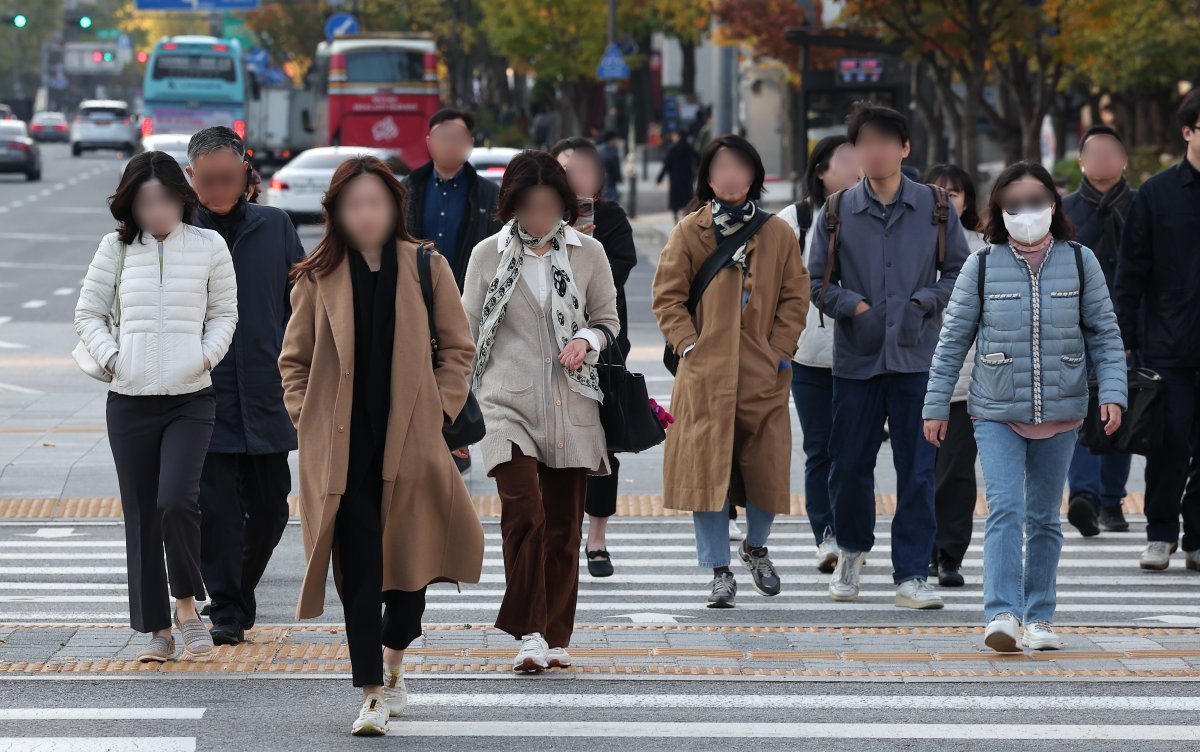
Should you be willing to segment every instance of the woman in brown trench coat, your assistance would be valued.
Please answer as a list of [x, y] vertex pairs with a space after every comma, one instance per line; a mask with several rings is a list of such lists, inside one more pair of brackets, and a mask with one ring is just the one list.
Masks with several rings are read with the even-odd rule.
[[351, 730], [356, 735], [383, 735], [390, 716], [401, 715], [407, 700], [401, 670], [403, 650], [420, 635], [426, 585], [436, 581], [478, 582], [482, 565], [483, 533], [465, 486], [442, 437], [442, 427], [464, 407], [475, 349], [454, 278], [445, 258], [431, 252], [434, 310], [439, 344], [437, 369], [432, 364], [427, 314], [418, 278], [417, 247], [403, 227], [405, 192], [383, 162], [370, 156], [345, 161], [335, 174], [325, 199], [326, 233], [312, 254], [296, 267], [290, 319], [280, 359], [285, 403], [299, 434], [300, 514], [307, 564], [296, 616], [309, 619], [322, 614], [329, 561], [344, 608], [354, 685], [363, 689], [363, 706]]
[[738, 552], [759, 593], [773, 597], [782, 587], [765, 546], [775, 514], [790, 511], [791, 426], [788, 405], [791, 360], [808, 313], [809, 280], [796, 239], [786, 222], [772, 215], [733, 255], [731, 265], [718, 272], [703, 294], [693, 317], [686, 306], [693, 279], [722, 236], [731, 236], [762, 209], [755, 204], [763, 192], [764, 168], [757, 152], [745, 139], [730, 134], [711, 141], [702, 154], [697, 180], [697, 198], [704, 204], [676, 225], [660, 257], [653, 288], [653, 311], [670, 347], [681, 357], [670, 403], [677, 422], [667, 436], [664, 461], [664, 506], [693, 513], [700, 567], [713, 568], [709, 608], [733, 608], [737, 584], [729, 568], [728, 516], [730, 504], [745, 504], [748, 532]]

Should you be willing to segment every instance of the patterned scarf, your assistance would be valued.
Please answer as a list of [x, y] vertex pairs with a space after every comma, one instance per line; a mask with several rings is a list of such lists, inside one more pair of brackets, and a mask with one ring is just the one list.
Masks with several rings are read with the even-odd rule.
[[1104, 230], [1097, 247], [1092, 249], [1097, 255], [1102, 257], [1106, 255], [1114, 258], [1121, 242], [1124, 224], [1124, 211], [1130, 195], [1129, 183], [1123, 178], [1113, 187], [1103, 194], [1084, 177], [1079, 188], [1080, 197], [1096, 207], [1104, 223]]
[[[719, 236], [723, 238], [732, 235], [754, 216], [756, 209], [754, 202], [749, 200], [737, 207], [730, 207], [723, 204], [716, 198], [711, 203], [714, 225]], [[735, 252], [732, 258], [733, 263], [744, 266], [746, 254], [747, 244], [743, 243]]]
[[[526, 250], [542, 247], [548, 243], [552, 276], [551, 304], [553, 329], [560, 348], [564, 348], [585, 324], [583, 305], [572, 275], [565, 238], [565, 223], [561, 223], [545, 236], [532, 236], [513, 219], [501, 231], [505, 245], [496, 274], [488, 288], [482, 311], [472, 383], [477, 390], [490, 357], [498, 328], [504, 319], [507, 307], [520, 278]], [[584, 396], [602, 402], [596, 367], [585, 362], [578, 372], [563, 368], [570, 389]]]

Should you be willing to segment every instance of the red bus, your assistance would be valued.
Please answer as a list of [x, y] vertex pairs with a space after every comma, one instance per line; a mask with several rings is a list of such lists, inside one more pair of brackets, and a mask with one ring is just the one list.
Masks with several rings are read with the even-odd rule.
[[315, 61], [315, 91], [312, 120], [316, 146], [367, 146], [394, 151], [412, 168], [428, 160], [425, 138], [428, 118], [440, 108], [436, 47], [430, 36], [398, 33], [380, 33], [344, 36], [319, 44]]

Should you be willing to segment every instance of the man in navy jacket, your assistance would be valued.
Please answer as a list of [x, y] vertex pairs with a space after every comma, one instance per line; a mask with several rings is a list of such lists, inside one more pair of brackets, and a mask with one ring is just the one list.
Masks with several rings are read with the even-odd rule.
[[215, 644], [238, 644], [256, 620], [255, 589], [288, 522], [291, 479], [287, 454], [298, 446], [296, 434], [283, 403], [281, 378], [277, 363], [285, 329], [291, 312], [289, 271], [305, 254], [291, 220], [281, 210], [250, 203], [245, 198], [249, 175], [243, 140], [230, 128], [214, 127], [199, 131], [189, 142], [189, 174], [200, 200], [193, 224], [220, 232], [230, 249], [238, 282], [239, 323], [227, 356], [211, 372], [217, 396], [216, 422], [201, 478], [200, 499], [202, 513], [201, 568], [211, 599], [209, 614]]

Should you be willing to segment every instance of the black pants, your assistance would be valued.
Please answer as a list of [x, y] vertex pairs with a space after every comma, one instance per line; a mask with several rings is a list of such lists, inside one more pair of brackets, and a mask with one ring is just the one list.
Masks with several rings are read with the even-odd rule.
[[255, 590], [286, 527], [289, 515], [287, 499], [291, 486], [288, 452], [258, 455], [209, 452], [205, 458], [200, 487], [200, 505], [202, 512], [201, 564], [203, 575], [211, 597], [210, 617], [213, 625], [240, 625], [244, 630], [254, 626], [256, 614]]
[[935, 508], [937, 529], [933, 561], [938, 561], [939, 552], [942, 559], [957, 564], [961, 563], [970, 544], [973, 527], [973, 517], [977, 494], [975, 464], [978, 451], [966, 402], [951, 403], [946, 438], [937, 452], [935, 464]]
[[381, 520], [382, 471], [378, 460], [364, 477], [349, 480], [336, 516], [334, 542], [341, 583], [339, 592], [343, 605], [354, 687], [383, 685], [383, 646], [402, 651], [422, 634], [421, 620], [425, 609], [425, 588], [412, 592], [395, 590], [383, 591], [383, 548]]
[[110, 391], [106, 405], [108, 436], [117, 471], [125, 526], [131, 627], [136, 631], [146, 633], [169, 628], [172, 622], [168, 592], [176, 598], [204, 598], [205, 592], [200, 565], [201, 515], [198, 498], [201, 471], [215, 421], [215, 392], [211, 387], [191, 394], [164, 396], [125, 396]]
[[609, 452], [608, 457], [611, 471], [609, 475], [599, 476], [589, 476], [587, 480], [585, 510], [588, 515], [595, 517], [611, 517], [616, 513], [617, 499], [619, 487], [618, 480], [619, 463], [616, 454]]
[[1181, 514], [1183, 531], [1182, 548], [1186, 551], [1200, 550], [1200, 494], [1193, 493], [1185, 494], [1192, 459], [1200, 455], [1200, 369], [1153, 368], [1163, 377], [1166, 404], [1163, 446], [1146, 459], [1145, 513], [1147, 518], [1147, 537], [1149, 541], [1176, 542], [1179, 536]]

